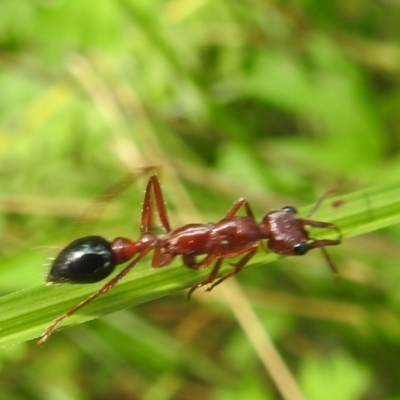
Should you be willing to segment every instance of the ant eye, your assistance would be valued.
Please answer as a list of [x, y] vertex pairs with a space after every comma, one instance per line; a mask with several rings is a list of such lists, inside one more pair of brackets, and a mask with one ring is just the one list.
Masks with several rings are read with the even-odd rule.
[[297, 214], [297, 209], [291, 206], [286, 206], [281, 209], [286, 212], [290, 212], [294, 214]]
[[302, 255], [306, 254], [308, 250], [308, 246], [306, 242], [300, 242], [293, 247], [293, 251], [295, 255]]
[[87, 236], [74, 241], [61, 251], [54, 261], [48, 274], [47, 278], [47, 282], [62, 283], [91, 283], [100, 281], [112, 273], [116, 264], [115, 258], [110, 243], [104, 238], [97, 236]]

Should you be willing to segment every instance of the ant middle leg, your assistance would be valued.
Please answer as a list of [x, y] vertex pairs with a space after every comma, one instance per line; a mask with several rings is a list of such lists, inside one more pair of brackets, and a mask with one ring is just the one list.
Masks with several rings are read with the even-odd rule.
[[251, 218], [255, 219], [254, 214], [248, 202], [245, 198], [239, 198], [234, 204], [227, 214], [226, 213], [225, 219], [233, 218], [242, 206], [243, 207], [244, 207], [246, 211], [246, 215]]

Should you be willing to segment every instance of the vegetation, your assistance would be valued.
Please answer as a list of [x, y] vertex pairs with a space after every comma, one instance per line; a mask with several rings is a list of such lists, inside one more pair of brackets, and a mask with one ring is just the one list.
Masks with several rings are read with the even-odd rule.
[[[400, 298], [398, 294], [400, 218], [400, 88], [399, 5], [395, 2], [241, 1], [136, 1], [132, 0], [69, 2], [3, 0], [0, 9], [0, 218], [1, 228], [0, 299], [0, 385], [4, 399], [231, 399], [284, 399], [399, 400]], [[141, 202], [148, 173], [142, 173], [140, 166], [156, 165], [166, 195], [172, 226], [220, 219], [240, 195], [249, 199], [259, 219], [268, 210], [288, 205], [296, 206], [304, 216], [323, 192], [334, 188], [337, 192], [315, 213], [315, 219], [336, 223], [344, 234], [344, 244], [328, 249], [340, 272], [339, 280], [332, 275], [318, 250], [305, 256], [280, 258], [260, 252], [247, 270], [209, 293], [198, 289], [189, 303], [181, 290], [200, 280], [208, 271], [196, 272], [183, 268], [179, 259], [166, 269], [150, 270], [147, 260], [136, 267], [123, 282], [64, 323], [71, 326], [101, 316], [94, 321], [56, 332], [43, 348], [34, 341], [54, 318], [102, 285], [43, 285], [47, 260], [72, 239], [86, 234], [138, 237]], [[104, 206], [100, 194], [131, 173], [136, 178], [125, 191]], [[332, 232], [315, 232], [323, 236]]]

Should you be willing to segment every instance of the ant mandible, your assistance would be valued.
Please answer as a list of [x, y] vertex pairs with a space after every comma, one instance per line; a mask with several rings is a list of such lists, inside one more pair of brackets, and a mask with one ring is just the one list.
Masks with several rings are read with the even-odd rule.
[[[278, 211], [270, 211], [265, 215], [260, 223], [256, 222], [249, 203], [243, 198], [239, 198], [223, 219], [215, 223], [185, 225], [175, 230], [171, 229], [159, 180], [156, 175], [151, 175], [146, 188], [141, 218], [141, 236], [136, 242], [119, 236], [110, 242], [99, 236], [88, 236], [75, 240], [62, 250], [53, 262], [47, 277], [48, 283], [76, 283], [81, 284], [98, 282], [111, 274], [116, 266], [131, 260], [129, 264], [95, 293], [53, 321], [44, 333], [38, 343], [43, 344], [60, 323], [102, 294], [107, 292], [117, 284], [133, 267], [151, 251], [153, 251], [151, 265], [155, 268], [170, 265], [176, 256], [182, 256], [183, 262], [189, 269], [200, 270], [214, 264], [208, 277], [190, 288], [187, 295], [187, 300], [195, 290], [209, 283], [208, 292], [226, 279], [240, 272], [257, 251], [263, 240], [267, 240], [269, 249], [276, 254], [285, 255], [303, 255], [313, 248], [321, 248], [332, 270], [337, 272], [324, 247], [341, 244], [341, 233], [336, 225], [298, 217], [296, 209], [288, 206]], [[336, 230], [339, 238], [317, 240], [310, 237], [306, 226]], [[151, 231], [153, 225], [152, 194], [154, 194], [155, 206], [165, 234], [157, 235]], [[217, 277], [224, 259], [240, 256], [244, 256], [233, 264], [233, 270]], [[312, 215], [325, 197], [321, 197], [308, 216]], [[243, 206], [247, 216], [235, 216]], [[198, 263], [196, 256], [206, 256]]]

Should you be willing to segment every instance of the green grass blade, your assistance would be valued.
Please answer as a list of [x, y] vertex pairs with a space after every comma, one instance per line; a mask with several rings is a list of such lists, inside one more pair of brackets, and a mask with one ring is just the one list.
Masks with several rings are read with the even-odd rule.
[[[2, 347], [39, 337], [52, 320], [87, 297], [104, 284], [102, 283], [87, 285], [62, 285], [42, 286], [27, 290], [17, 292], [0, 298], [0, 346]], [[189, 287], [206, 275], [209, 271], [194, 271], [177, 264], [164, 268], [156, 269], [149, 268], [145, 262], [139, 265], [122, 281], [108, 293], [100, 297], [71, 317], [66, 320], [63, 326], [72, 325], [84, 322], [123, 308], [132, 306], [164, 296], [177, 290]], [[326, 200], [313, 218], [323, 221], [333, 222], [341, 229], [344, 238], [358, 235], [396, 224], [400, 222], [400, 185], [397, 183], [384, 186], [376, 187]], [[276, 259], [276, 254], [267, 254], [260, 252], [254, 259], [249, 266], [263, 265]], [[315, 236], [334, 236], [335, 232], [316, 230]], [[300, 212], [302, 216], [306, 212], [306, 208]], [[338, 206], [334, 204], [337, 200], [341, 201]]]

